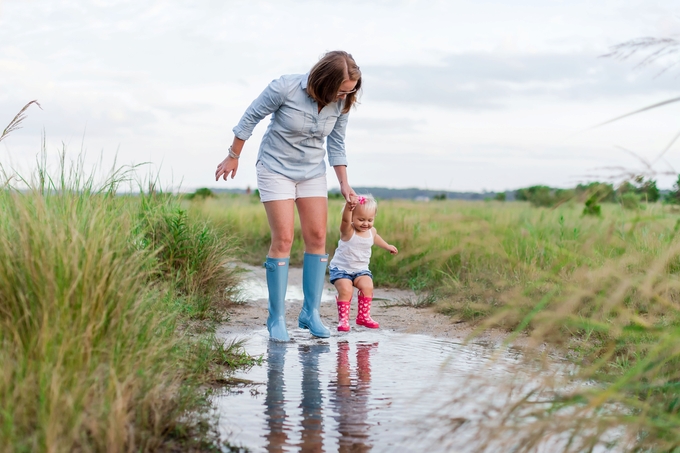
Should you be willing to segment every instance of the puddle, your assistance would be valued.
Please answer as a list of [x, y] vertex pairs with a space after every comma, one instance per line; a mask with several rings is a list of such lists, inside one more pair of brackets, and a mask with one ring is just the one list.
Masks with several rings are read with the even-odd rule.
[[[238, 287], [239, 293], [244, 299], [249, 300], [268, 299], [268, 292], [266, 282], [261, 280], [249, 279], [241, 282]], [[303, 290], [301, 285], [289, 284], [286, 293], [285, 298], [287, 301], [291, 301], [295, 300], [300, 301], [304, 300]], [[337, 293], [334, 288], [325, 288], [322, 294], [321, 302], [335, 302], [335, 296]]]
[[[382, 329], [374, 330], [354, 326], [349, 333], [339, 333], [333, 328], [337, 319], [334, 288], [326, 281], [320, 312], [332, 335], [329, 339], [313, 339], [307, 330], [297, 329], [297, 317], [303, 297], [301, 287], [302, 269], [290, 268], [288, 291], [286, 295], [288, 330], [292, 341], [288, 343], [271, 342], [264, 326], [267, 310], [266, 277], [262, 268], [242, 265], [247, 272], [240, 289], [246, 303], [233, 312], [231, 322], [217, 330], [223, 340], [246, 339], [245, 350], [252, 355], [264, 357], [263, 364], [235, 375], [255, 384], [234, 387], [214, 399], [222, 439], [253, 452], [395, 452], [403, 453], [479, 452], [483, 441], [490, 438], [501, 446], [483, 451], [511, 451], [520, 436], [528, 435], [524, 419], [519, 421], [518, 429], [500, 433], [495, 427], [519, 399], [533, 390], [545, 401], [558, 389], [567, 391], [573, 368], [558, 358], [553, 358], [546, 371], [532, 368], [516, 349], [498, 349], [492, 344], [461, 344], [460, 339], [440, 338], [451, 329], [450, 320], [443, 316], [406, 307], [403, 302], [414, 298], [413, 293], [376, 288], [375, 299], [389, 302], [392, 308], [383, 308], [377, 303], [373, 315], [382, 325]], [[541, 439], [541, 446], [527, 450], [550, 453], [563, 450], [570, 441], [568, 435], [557, 430], [551, 437]], [[436, 336], [407, 333], [413, 327]], [[530, 405], [542, 402], [532, 395]], [[610, 451], [596, 447], [592, 452]]]
[[[367, 452], [423, 452], [477, 451], [471, 443], [473, 434], [458, 430], [453, 437], [451, 424], [471, 420], [488, 405], [472, 406], [468, 402], [457, 405], [444, 404], [473, 389], [470, 379], [484, 375], [485, 387], [474, 386], [477, 400], [487, 402], [506, 393], [498, 391], [503, 383], [513, 379], [520, 361], [517, 353], [507, 351], [492, 358], [493, 351], [482, 345], [461, 344], [422, 335], [401, 334], [385, 331], [359, 330], [322, 340], [310, 338], [309, 332], [296, 329], [290, 332], [293, 341], [286, 343], [269, 342], [267, 330], [263, 329], [250, 334], [245, 350], [254, 355], [263, 355], [264, 363], [236, 376], [254, 381], [254, 385], [237, 387], [215, 399], [223, 439], [256, 452], [334, 452], [338, 451]], [[442, 413], [449, 422], [442, 424]]]

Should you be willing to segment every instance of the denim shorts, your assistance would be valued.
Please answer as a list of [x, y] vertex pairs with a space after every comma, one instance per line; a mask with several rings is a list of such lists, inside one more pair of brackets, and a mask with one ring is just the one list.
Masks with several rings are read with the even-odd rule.
[[372, 274], [369, 270], [365, 270], [359, 271], [355, 273], [348, 273], [344, 271], [337, 268], [329, 268], [330, 278], [330, 282], [333, 283], [339, 279], [350, 279], [353, 283], [355, 279], [361, 276], [369, 276], [372, 280]]

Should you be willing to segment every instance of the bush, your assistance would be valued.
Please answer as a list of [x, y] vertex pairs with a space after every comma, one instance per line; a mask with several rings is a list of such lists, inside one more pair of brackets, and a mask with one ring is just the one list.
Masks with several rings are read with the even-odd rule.
[[584, 210], [583, 208], [582, 215], [601, 216], [601, 207], [598, 202], [598, 194], [593, 194], [586, 200]]
[[551, 188], [547, 186], [538, 185], [517, 190], [515, 197], [517, 201], [528, 201], [533, 205], [539, 207], [552, 207], [565, 202], [574, 197], [575, 193], [574, 190], [564, 189], [559, 189]]
[[621, 205], [624, 209], [634, 210], [640, 208], [640, 196], [635, 193], [631, 192], [627, 192], [620, 196], [619, 197], [619, 201]]
[[616, 193], [612, 184], [597, 182], [592, 182], [588, 184], [580, 184], [576, 186], [575, 191], [580, 201], [586, 200], [595, 195], [598, 202], [616, 202]]
[[653, 203], [659, 200], [660, 196], [660, 192], [656, 184], [655, 180], [646, 180], [641, 179], [639, 184], [638, 191], [642, 196], [646, 202]]
[[200, 199], [204, 200], [204, 199], [213, 197], [215, 196], [213, 192], [208, 188], [198, 188], [194, 193], [186, 195], [186, 198], [191, 200], [194, 199]]
[[[627, 194], [636, 194], [638, 203], [642, 201], [652, 203], [658, 201], [660, 197], [660, 192], [656, 184], [656, 180], [646, 179], [642, 176], [636, 176], [630, 181], [624, 181], [617, 189], [617, 198], [622, 205], [624, 204], [621, 200], [622, 197]], [[628, 196], [629, 200], [627, 203], [631, 203], [632, 198]]]
[[680, 204], [680, 175], [678, 175], [678, 178], [671, 191], [665, 196], [665, 202], [671, 204]]
[[162, 206], [150, 213], [146, 208], [143, 240], [150, 249], [154, 251], [158, 265], [159, 278], [171, 281], [180, 295], [188, 297], [186, 303], [193, 306], [187, 306], [186, 311], [194, 317], [201, 318], [215, 314], [224, 303], [229, 301], [234, 295], [237, 278], [233, 269], [225, 266], [229, 257], [235, 255], [235, 240], [225, 234], [219, 234], [205, 222], [188, 216], [187, 211], [177, 206], [171, 204]]

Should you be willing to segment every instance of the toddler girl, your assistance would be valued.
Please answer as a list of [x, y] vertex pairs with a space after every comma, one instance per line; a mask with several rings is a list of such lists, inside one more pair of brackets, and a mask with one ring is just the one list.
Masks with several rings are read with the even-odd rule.
[[338, 331], [350, 331], [349, 320], [350, 304], [353, 293], [353, 286], [358, 288], [358, 312], [355, 324], [371, 328], [378, 328], [379, 324], [370, 318], [370, 309], [373, 296], [373, 286], [372, 275], [369, 269], [369, 263], [371, 255], [371, 248], [374, 243], [394, 255], [398, 253], [397, 248], [384, 241], [377, 233], [373, 225], [377, 209], [377, 203], [372, 195], [364, 195], [356, 198], [356, 206], [353, 211], [351, 203], [346, 203], [343, 211], [340, 229], [341, 235], [337, 248], [329, 266], [330, 276], [330, 282], [335, 285], [338, 292], [337, 301], [339, 320]]

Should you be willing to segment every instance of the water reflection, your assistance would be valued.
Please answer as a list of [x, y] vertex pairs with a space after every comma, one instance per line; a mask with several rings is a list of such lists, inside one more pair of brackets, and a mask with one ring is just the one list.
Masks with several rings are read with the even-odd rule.
[[[263, 328], [250, 336], [247, 346], [248, 353], [265, 356], [266, 363], [235, 375], [257, 383], [249, 387], [239, 388], [216, 398], [222, 438], [233, 445], [243, 445], [254, 453], [314, 451], [324, 452], [419, 453], [478, 452], [479, 424], [488, 419], [490, 408], [501, 407], [524, 394], [508, 396], [508, 389], [521, 363], [514, 352], [498, 355], [483, 346], [471, 344], [464, 345], [427, 336], [402, 334], [386, 331], [359, 331], [322, 340], [309, 338], [308, 332], [292, 330], [290, 343], [270, 342], [268, 332]], [[468, 420], [453, 433], [450, 420]]]
[[287, 442], [288, 436], [286, 426], [286, 421], [287, 417], [285, 409], [285, 401], [284, 397], [285, 389], [284, 374], [286, 343], [270, 342], [268, 347], [267, 356], [267, 388], [265, 402], [265, 415], [269, 429], [266, 435], [268, 452], [277, 453], [285, 451], [283, 447]]
[[313, 344], [311, 345], [299, 345], [299, 351], [300, 362], [302, 366], [302, 397], [300, 406], [302, 410], [301, 430], [301, 438], [300, 451], [305, 452], [323, 452], [323, 397], [319, 377], [319, 355], [330, 351], [330, 346], [323, 344]]
[[377, 343], [371, 344], [358, 344], [356, 354], [356, 378], [353, 384], [349, 356], [350, 345], [346, 342], [338, 343], [337, 360], [337, 381], [331, 381], [330, 388], [335, 391], [331, 401], [334, 409], [337, 414], [336, 419], [338, 423], [339, 441], [339, 452], [368, 452], [373, 448], [368, 441], [369, 426], [366, 421], [368, 414], [368, 401], [370, 394], [371, 371], [370, 364], [370, 355], [373, 348], [377, 347]]
[[[349, 355], [351, 345], [347, 342], [337, 343], [335, 379], [330, 381], [330, 411], [334, 412], [332, 418], [338, 423], [330, 437], [338, 437], [338, 452], [369, 452], [373, 448], [369, 441], [368, 406], [371, 378], [370, 354], [377, 344], [357, 344], [356, 349], [356, 366], [353, 373]], [[320, 373], [328, 374], [329, 370], [320, 370], [319, 364], [321, 356], [330, 352], [330, 346], [326, 344], [303, 344], [298, 346], [299, 362], [302, 368], [301, 385], [301, 399], [298, 407], [301, 411], [298, 452], [325, 452], [324, 443], [324, 396], [320, 377]], [[266, 451], [276, 453], [287, 451], [295, 443], [292, 438], [296, 429], [290, 421], [299, 418], [286, 413], [285, 355], [290, 344], [273, 342], [269, 342], [267, 349], [267, 378], [265, 404], [265, 416], [268, 429], [265, 435], [267, 442]]]

